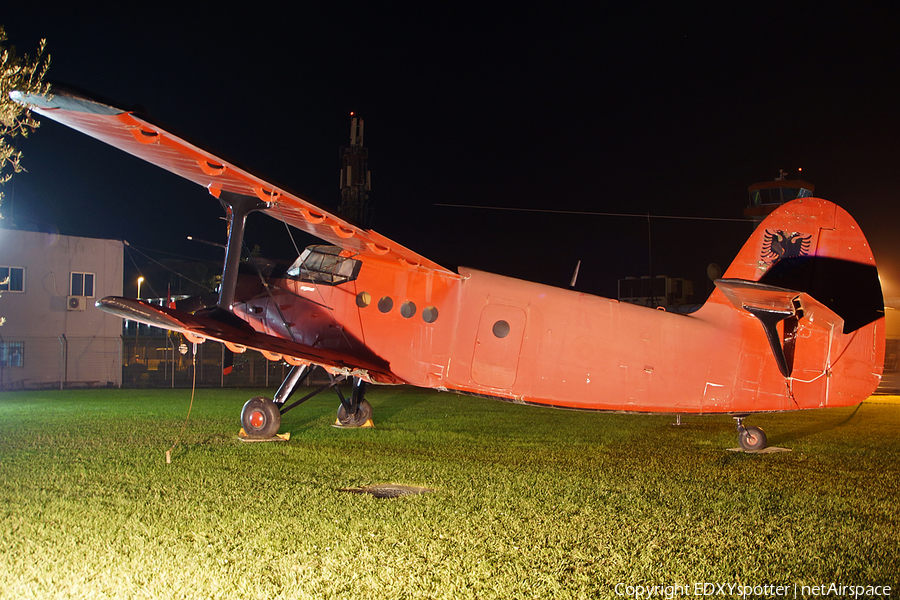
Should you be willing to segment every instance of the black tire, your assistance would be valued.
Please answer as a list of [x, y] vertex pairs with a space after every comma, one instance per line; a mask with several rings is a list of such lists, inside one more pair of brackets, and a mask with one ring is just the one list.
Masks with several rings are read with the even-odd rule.
[[341, 427], [353, 428], [363, 426], [372, 416], [373, 411], [371, 405], [366, 399], [359, 403], [356, 414], [352, 415], [349, 414], [343, 404], [340, 405], [337, 414], [337, 419]]
[[767, 438], [763, 430], [757, 427], [747, 427], [739, 432], [739, 444], [744, 451], [758, 451], [764, 449], [767, 445]]
[[255, 397], [245, 403], [241, 413], [241, 424], [248, 437], [257, 438], [266, 438], [273, 437], [277, 432], [280, 426], [280, 414], [278, 406], [268, 398], [262, 397]]

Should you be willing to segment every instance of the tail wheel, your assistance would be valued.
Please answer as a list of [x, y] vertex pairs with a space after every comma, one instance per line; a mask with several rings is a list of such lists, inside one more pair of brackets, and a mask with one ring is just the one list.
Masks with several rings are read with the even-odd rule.
[[349, 414], [343, 403], [341, 404], [337, 413], [337, 420], [341, 427], [353, 428], [362, 426], [371, 419], [373, 411], [370, 404], [367, 400], [363, 400], [359, 403], [356, 414]]
[[244, 430], [249, 437], [258, 438], [266, 438], [274, 436], [280, 426], [280, 412], [278, 406], [268, 398], [262, 397], [255, 397], [245, 403], [241, 413], [241, 423]]
[[767, 445], [767, 438], [763, 430], [758, 427], [746, 427], [739, 431], [739, 444], [744, 451], [756, 451], [764, 449]]

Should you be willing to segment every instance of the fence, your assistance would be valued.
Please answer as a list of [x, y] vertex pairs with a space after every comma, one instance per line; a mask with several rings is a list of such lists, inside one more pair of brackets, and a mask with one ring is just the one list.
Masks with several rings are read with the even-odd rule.
[[[141, 334], [121, 337], [18, 337], [14, 340], [0, 339], [7, 352], [0, 352], [0, 390], [97, 388], [102, 387], [191, 387], [195, 382], [198, 387], [278, 387], [292, 368], [282, 361], [270, 361], [253, 349], [233, 356], [230, 373], [224, 373], [223, 366], [230, 354], [221, 343], [210, 341], [196, 345], [196, 358], [192, 357], [195, 346], [176, 334], [163, 335], [155, 334], [145, 335], [142, 329]], [[325, 382], [328, 378], [324, 372], [315, 371], [308, 380], [309, 384]]]
[[[195, 369], [197, 387], [276, 387], [283, 381], [291, 368], [282, 361], [270, 361], [254, 350], [233, 355], [233, 368], [225, 375], [223, 368], [227, 352], [222, 344], [210, 341], [196, 345], [196, 361], [192, 360], [193, 346], [177, 334], [144, 334], [112, 338], [92, 337], [26, 337], [13, 341], [0, 339], [5, 344], [14, 345], [19, 355], [8, 354], [5, 360], [0, 360], [0, 390], [33, 389], [56, 389], [84, 387], [191, 387]], [[884, 373], [878, 393], [894, 393], [900, 392], [900, 339], [888, 339]], [[315, 371], [307, 383], [322, 383], [327, 377], [322, 371]]]
[[118, 337], [85, 336], [81, 337], [60, 335], [51, 337], [31, 336], [6, 336], [1, 340], [5, 348], [15, 350], [6, 352], [0, 362], [0, 389], [10, 390], [19, 389], [58, 389], [74, 387], [103, 387], [120, 385], [122, 373], [122, 340]]
[[[148, 336], [142, 335], [123, 339], [122, 387], [190, 387], [193, 383], [196, 369], [196, 387], [275, 387], [281, 384], [291, 367], [282, 361], [270, 361], [258, 352], [250, 349], [240, 354], [234, 353], [230, 373], [225, 373], [223, 367], [230, 352], [220, 343], [209, 341], [196, 345], [196, 358], [192, 357], [195, 346], [179, 335], [174, 334], [163, 336]], [[317, 382], [327, 375], [315, 373]]]

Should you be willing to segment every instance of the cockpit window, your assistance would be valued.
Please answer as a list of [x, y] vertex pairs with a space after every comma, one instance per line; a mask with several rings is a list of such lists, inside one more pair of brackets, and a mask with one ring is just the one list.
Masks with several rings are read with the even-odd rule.
[[327, 285], [338, 285], [356, 279], [361, 265], [361, 261], [341, 256], [342, 249], [336, 246], [324, 245], [314, 245], [306, 248], [286, 272], [289, 277], [303, 281]]

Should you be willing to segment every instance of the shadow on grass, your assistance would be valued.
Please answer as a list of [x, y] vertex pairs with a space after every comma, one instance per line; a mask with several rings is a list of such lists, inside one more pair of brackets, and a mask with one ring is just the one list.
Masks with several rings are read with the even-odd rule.
[[[393, 423], [402, 423], [408, 420], [404, 415], [408, 413], [416, 414], [416, 409], [420, 404], [431, 403], [440, 406], [435, 398], [441, 395], [433, 392], [423, 393], [422, 389], [407, 387], [392, 387], [370, 386], [365, 398], [373, 405], [373, 417], [376, 427]], [[296, 431], [321, 427], [323, 419], [329, 425], [335, 421], [341, 400], [333, 390], [325, 390], [320, 394], [282, 415], [282, 431]], [[342, 386], [341, 391], [348, 398], [352, 392], [350, 386]], [[291, 403], [293, 399], [288, 399], [287, 404]]]
[[800, 429], [778, 433], [769, 438], [769, 446], [781, 445], [805, 439], [813, 435], [833, 430], [850, 423], [856, 416], [863, 404], [858, 404], [849, 415], [826, 421], [811, 424]]
[[403, 422], [407, 420], [402, 415], [424, 403], [434, 403], [436, 410], [440, 405], [440, 395], [436, 394], [430, 395], [423, 394], [420, 390], [413, 389], [400, 389], [395, 393], [383, 392], [379, 394], [369, 394], [368, 397], [377, 411], [378, 422], [386, 423]]

